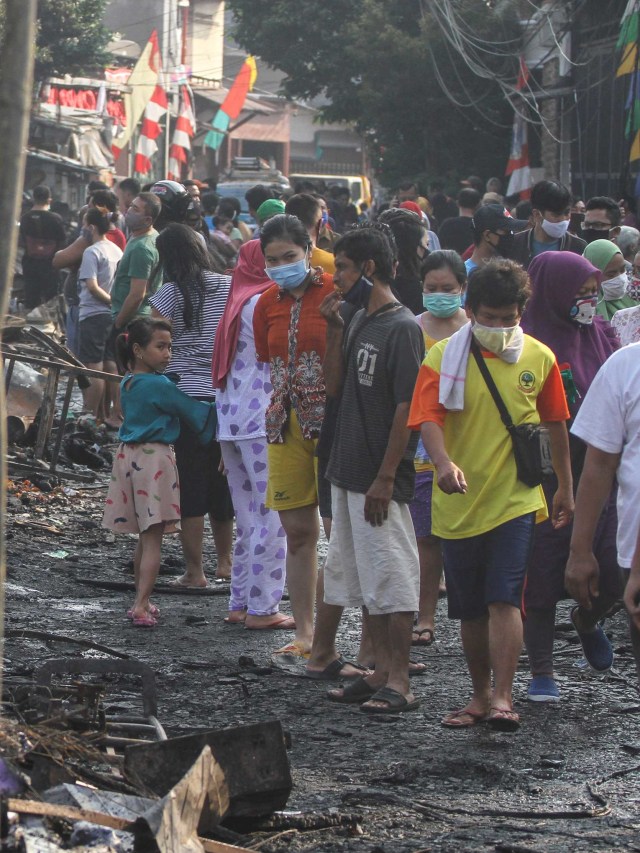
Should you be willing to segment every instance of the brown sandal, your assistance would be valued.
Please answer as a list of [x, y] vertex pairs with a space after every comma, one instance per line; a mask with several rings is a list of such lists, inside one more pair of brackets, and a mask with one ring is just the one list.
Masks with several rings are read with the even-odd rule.
[[442, 726], [455, 729], [468, 728], [472, 727], [487, 721], [488, 715], [475, 712], [465, 708], [453, 711], [440, 721]]

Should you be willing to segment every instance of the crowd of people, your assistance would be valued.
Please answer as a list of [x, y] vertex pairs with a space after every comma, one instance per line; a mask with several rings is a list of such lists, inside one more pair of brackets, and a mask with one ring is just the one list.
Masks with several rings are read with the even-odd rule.
[[[358, 211], [343, 190], [323, 194], [307, 182], [281, 198], [261, 184], [245, 193], [255, 229], [240, 218], [240, 199], [218, 198], [198, 181], [160, 181], [144, 189], [131, 177], [115, 188], [91, 187], [78, 236], [64, 247], [45, 186], [34, 189], [35, 206], [21, 224], [28, 308], [52, 294], [46, 270], [67, 270], [67, 337], [82, 361], [95, 370], [121, 374], [120, 388], [97, 377], [85, 391], [84, 406], [120, 434], [102, 523], [113, 531], [139, 534], [135, 558], [136, 597], [128, 615], [135, 627], [155, 627], [160, 613], [151, 601], [165, 533], [180, 532], [186, 568], [177, 585], [204, 588], [203, 540], [205, 516], [209, 516], [217, 554], [217, 575], [231, 580], [227, 623], [249, 629], [294, 632], [273, 656], [301, 668], [310, 679], [341, 682], [326, 697], [372, 714], [400, 713], [420, 707], [408, 678], [426, 667], [410, 660], [410, 648], [434, 643], [437, 600], [446, 588], [449, 618], [459, 620], [472, 697], [441, 720], [449, 729], [481, 725], [512, 732], [521, 724], [513, 703], [513, 680], [524, 643], [532, 672], [526, 697], [533, 702], [559, 702], [553, 657], [556, 605], [572, 597], [571, 619], [591, 669], [605, 674], [613, 665], [613, 650], [601, 622], [624, 595], [636, 659], [640, 661], [640, 553], [635, 550], [640, 524], [635, 455], [640, 453], [640, 416], [635, 389], [640, 338], [640, 235], [630, 206], [603, 196], [577, 201], [558, 181], [539, 181], [527, 201], [504, 200], [500, 180], [468, 177], [454, 203], [436, 183], [424, 196], [412, 180], [400, 185], [390, 203]], [[339, 627], [344, 607], [362, 609], [359, 654], [350, 661], [339, 652]], [[317, 551], [321, 520], [330, 544], [325, 564], [319, 571]], [[293, 615], [279, 612], [286, 583]]]

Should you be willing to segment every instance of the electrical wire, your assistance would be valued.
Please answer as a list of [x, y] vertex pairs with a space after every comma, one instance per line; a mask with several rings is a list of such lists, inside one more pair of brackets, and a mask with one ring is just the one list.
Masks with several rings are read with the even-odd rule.
[[[509, 102], [515, 113], [529, 124], [540, 125], [558, 144], [566, 144], [573, 141], [560, 139], [553, 133], [537, 103], [537, 96], [553, 97], [530, 74], [522, 90], [497, 72], [496, 68], [489, 67], [477, 53], [478, 39], [471, 35], [450, 0], [427, 0], [430, 10], [444, 37], [444, 42], [449, 44], [475, 76], [495, 82]], [[560, 43], [571, 29], [571, 15], [567, 19], [564, 30], [559, 37], [554, 29], [550, 13], [564, 7], [557, 2], [544, 16], [540, 15], [541, 9], [528, 0], [539, 19], [538, 25], [525, 41], [525, 46], [535, 38], [546, 23], [553, 35], [554, 45], [542, 60], [541, 64], [558, 49], [564, 55]], [[518, 54], [508, 50], [501, 50], [499, 46], [511, 44], [514, 40], [505, 40], [501, 42], [484, 42], [489, 48], [482, 50], [504, 60], [514, 60], [521, 55], [522, 45]], [[441, 73], [437, 69], [436, 76], [441, 87], [451, 102], [458, 107], [462, 106], [461, 102], [453, 97], [448, 86], [444, 85]], [[601, 85], [608, 75], [603, 75], [601, 79], [589, 85], [589, 89]], [[466, 107], [478, 108], [470, 97]], [[425, 17], [424, 0], [420, 0], [421, 14]], [[461, 85], [468, 96], [460, 75], [456, 74]], [[491, 123], [504, 127], [493, 121], [478, 109]], [[587, 64], [570, 61], [573, 66]], [[434, 67], [436, 67], [435, 58], [430, 50]], [[452, 68], [457, 71], [455, 62], [451, 62]], [[584, 4], [585, 0], [581, 1], [580, 9]]]

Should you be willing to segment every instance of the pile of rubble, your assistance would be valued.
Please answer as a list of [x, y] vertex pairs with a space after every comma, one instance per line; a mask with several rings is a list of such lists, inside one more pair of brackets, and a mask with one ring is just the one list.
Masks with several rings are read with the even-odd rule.
[[92, 472], [110, 468], [111, 456], [104, 446], [115, 441], [115, 434], [89, 416], [76, 417], [71, 410], [72, 401], [79, 396], [78, 389], [86, 386], [92, 375], [118, 382], [118, 377], [87, 369], [54, 335], [46, 334], [36, 326], [5, 327], [2, 331], [0, 354], [3, 358], [5, 386], [7, 394], [7, 432], [9, 444], [8, 464], [10, 472], [36, 476], [39, 482], [47, 482], [47, 476], [90, 482], [95, 478]]
[[[278, 721], [206, 731], [168, 739], [156, 716], [156, 693], [153, 672], [144, 664], [122, 655], [119, 659], [74, 657], [48, 661], [28, 679], [9, 675], [4, 682], [5, 707], [11, 708], [12, 718], [0, 719], [0, 841], [3, 849], [40, 853], [74, 849], [159, 851], [163, 853], [228, 853], [245, 848], [251, 840], [236, 829], [245, 825], [262, 843], [280, 827], [276, 814], [285, 806], [292, 787], [285, 735]], [[132, 708], [131, 677], [139, 681], [140, 709]], [[235, 826], [234, 830], [220, 826], [223, 819]]]

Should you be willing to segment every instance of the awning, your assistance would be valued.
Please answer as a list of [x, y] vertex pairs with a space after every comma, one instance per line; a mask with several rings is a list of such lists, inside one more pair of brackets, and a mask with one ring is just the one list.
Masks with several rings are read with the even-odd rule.
[[267, 116], [257, 116], [241, 125], [238, 129], [228, 135], [233, 139], [286, 143], [290, 141], [290, 116], [288, 111], [283, 111]]
[[96, 169], [84, 166], [79, 162], [70, 158], [51, 152], [28, 148], [26, 152], [27, 157], [45, 162], [51, 162], [69, 169], [80, 173], [95, 174]]

